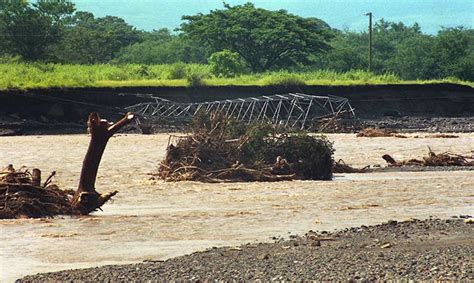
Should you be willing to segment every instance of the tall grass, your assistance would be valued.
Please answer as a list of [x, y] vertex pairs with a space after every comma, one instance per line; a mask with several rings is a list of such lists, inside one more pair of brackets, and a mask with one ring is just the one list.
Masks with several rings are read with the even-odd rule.
[[205, 65], [179, 63], [170, 65], [140, 65], [136, 64], [116, 65], [105, 64], [101, 65], [72, 65], [12, 62], [0, 62], [0, 89], [22, 89], [56, 87], [83, 87], [106, 86], [114, 87], [125, 86], [190, 86], [211, 85], [215, 86], [238, 85], [253, 85], [257, 86], [276, 85], [294, 86], [299, 85], [347, 85], [401, 83], [417, 83], [446, 82], [459, 83], [474, 86], [474, 82], [464, 82], [454, 78], [435, 81], [403, 81], [393, 74], [377, 75], [359, 70], [342, 73], [331, 71], [290, 72], [286, 71], [279, 71], [263, 73], [242, 75], [232, 78], [217, 78], [211, 74], [209, 66]]

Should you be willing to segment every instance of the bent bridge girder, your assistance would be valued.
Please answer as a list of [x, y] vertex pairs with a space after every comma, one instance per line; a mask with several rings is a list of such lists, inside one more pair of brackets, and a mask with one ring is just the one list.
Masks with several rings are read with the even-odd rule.
[[350, 117], [354, 117], [355, 113], [347, 98], [329, 95], [327, 96], [320, 96], [297, 93], [289, 93], [287, 94], [278, 94], [274, 95], [205, 102], [185, 103], [174, 102], [156, 97], [154, 102], [142, 103], [127, 107], [126, 109], [139, 115], [148, 120], [158, 119], [179, 120], [191, 120], [199, 111], [203, 110], [207, 112], [220, 112], [239, 121], [252, 122], [265, 121], [281, 125], [293, 127], [306, 128], [312, 122], [318, 119], [330, 117], [336, 117], [344, 113]]

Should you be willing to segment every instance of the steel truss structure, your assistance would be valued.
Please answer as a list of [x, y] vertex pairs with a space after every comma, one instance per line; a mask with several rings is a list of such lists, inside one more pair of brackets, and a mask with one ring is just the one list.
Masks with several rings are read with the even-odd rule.
[[248, 122], [265, 121], [286, 126], [304, 128], [311, 125], [311, 123], [318, 119], [338, 116], [344, 113], [351, 117], [355, 116], [354, 109], [350, 104], [347, 98], [329, 95], [325, 96], [310, 95], [299, 93], [289, 93], [268, 96], [264, 96], [194, 103], [179, 103], [155, 97], [153, 102], [136, 104], [128, 107], [126, 109], [139, 115], [146, 119], [154, 119], [189, 120], [198, 112], [202, 110], [209, 112], [221, 112], [228, 116], [240, 121]]

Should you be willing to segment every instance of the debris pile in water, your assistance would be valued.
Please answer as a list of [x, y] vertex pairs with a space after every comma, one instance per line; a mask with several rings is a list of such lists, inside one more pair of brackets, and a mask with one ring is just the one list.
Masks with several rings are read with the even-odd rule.
[[334, 162], [333, 167], [333, 173], [365, 173], [369, 172], [370, 166], [368, 165], [362, 168], [356, 168], [349, 165], [344, 162], [344, 160], [340, 159], [336, 162]]
[[206, 113], [202, 112], [197, 114], [191, 124], [191, 133], [168, 145], [166, 156], [159, 167], [156, 177], [168, 181], [194, 181], [211, 182], [234, 181], [276, 181], [300, 179], [325, 180], [332, 180], [333, 152], [332, 143], [323, 137], [311, 136], [305, 133], [288, 134], [279, 132], [275, 126], [268, 124], [245, 124], [226, 117], [219, 113]]
[[42, 185], [41, 183], [41, 171], [33, 168], [32, 172], [23, 168], [16, 170], [10, 165], [0, 172], [0, 219], [24, 218], [25, 217], [30, 218], [51, 217], [57, 215], [67, 215], [78, 214], [69, 202], [75, 191], [65, 191], [61, 190], [55, 185], [51, 183], [51, 179], [56, 174], [53, 172]]
[[467, 156], [446, 152], [438, 154], [434, 153], [428, 146], [428, 155], [420, 159], [411, 159], [400, 161], [396, 161], [391, 155], [386, 154], [381, 157], [387, 162], [389, 167], [415, 166], [474, 166], [474, 156]]
[[369, 128], [365, 128], [358, 132], [356, 136], [359, 137], [392, 137], [403, 138], [407, 138], [407, 136], [399, 134], [396, 130], [392, 129], [383, 129]]

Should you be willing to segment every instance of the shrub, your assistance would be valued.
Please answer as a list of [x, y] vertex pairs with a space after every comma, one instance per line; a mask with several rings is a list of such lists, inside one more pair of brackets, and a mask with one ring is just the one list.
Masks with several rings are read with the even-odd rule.
[[188, 84], [189, 87], [194, 87], [201, 86], [205, 85], [204, 79], [209, 78], [209, 74], [202, 71], [194, 70], [190, 70], [186, 75], [186, 80]]
[[138, 77], [143, 78], [148, 78], [150, 77], [152, 73], [149, 67], [150, 66], [145, 65], [141, 65], [137, 68], [135, 69], [135, 73]]
[[448, 76], [450, 77], [446, 77], [443, 81], [447, 81], [453, 83], [458, 83], [462, 81], [457, 77], [453, 76]]
[[187, 66], [185, 63], [179, 62], [181, 63], [175, 63], [170, 66], [168, 78], [169, 79], [173, 80], [178, 79], [185, 79], [187, 76]]
[[[300, 132], [290, 136], [283, 128], [278, 131], [269, 124], [255, 124], [249, 126], [245, 134], [247, 142], [242, 145], [242, 153], [241, 160], [255, 165], [264, 164], [273, 164], [278, 156], [285, 158], [291, 165], [293, 171], [299, 179], [328, 180], [332, 179], [332, 173], [333, 155], [334, 151], [332, 143], [324, 136], [317, 137], [311, 136], [304, 132]], [[279, 133], [282, 129], [284, 133]]]
[[274, 155], [277, 154], [286, 158], [293, 165], [292, 168], [301, 179], [332, 180], [332, 175], [333, 155], [334, 151], [332, 143], [323, 136], [319, 137], [310, 136], [304, 133], [301, 133], [295, 136], [290, 136], [285, 139], [284, 142], [276, 146]]
[[17, 55], [13, 56], [14, 55], [4, 55], [0, 56], [0, 64], [15, 64], [22, 63], [23, 61], [22, 57]]
[[387, 83], [395, 83], [400, 81], [400, 77], [394, 73], [388, 72], [390, 73], [385, 73], [379, 76], [380, 79], [378, 79]]
[[271, 85], [294, 86], [306, 85], [305, 84], [305, 82], [301, 75], [293, 73], [290, 73], [286, 71], [280, 71], [282, 72], [277, 72], [273, 73], [266, 78], [265, 81], [266, 84]]
[[218, 77], [234, 77], [244, 72], [244, 64], [243, 64], [239, 54], [228, 50], [225, 50], [213, 53], [208, 60], [211, 72], [213, 74]]

